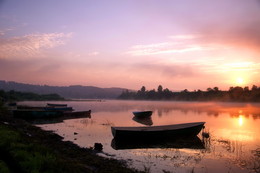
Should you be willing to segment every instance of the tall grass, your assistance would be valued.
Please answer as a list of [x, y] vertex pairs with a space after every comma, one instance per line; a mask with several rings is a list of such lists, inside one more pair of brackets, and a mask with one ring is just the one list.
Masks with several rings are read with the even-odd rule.
[[[70, 165], [57, 158], [55, 154], [47, 148], [39, 144], [35, 145], [35, 143], [25, 140], [21, 137], [19, 133], [0, 124], [0, 145], [1, 157], [5, 162], [7, 166], [5, 166], [4, 162], [0, 163], [0, 172], [8, 172], [8, 167], [16, 170], [14, 171], [25, 172], [42, 173], [46, 172], [50, 173], [61, 172], [69, 172], [73, 171], [67, 167]], [[73, 172], [79, 172], [74, 169]]]

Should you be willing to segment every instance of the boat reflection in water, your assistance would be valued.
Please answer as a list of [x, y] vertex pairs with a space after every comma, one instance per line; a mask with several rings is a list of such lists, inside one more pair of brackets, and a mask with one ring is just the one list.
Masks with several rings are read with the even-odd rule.
[[66, 120], [80, 119], [83, 118], [91, 118], [91, 110], [87, 111], [83, 111], [71, 112], [67, 112], [63, 113], [63, 116], [57, 117], [48, 118], [34, 119], [26, 120], [33, 124], [39, 125], [42, 124], [52, 124], [61, 123]]
[[117, 138], [114, 138], [111, 143], [112, 148], [116, 150], [131, 149], [135, 149], [154, 148], [173, 148], [180, 149], [184, 148], [193, 149], [205, 149], [205, 147], [202, 141], [196, 135], [195, 137], [181, 138], [170, 139], [156, 140], [151, 140], [153, 139], [147, 140], [148, 139], [142, 140], [129, 140]]
[[135, 116], [131, 119], [138, 123], [149, 126], [153, 125], [153, 122], [151, 116], [147, 117], [140, 118]]

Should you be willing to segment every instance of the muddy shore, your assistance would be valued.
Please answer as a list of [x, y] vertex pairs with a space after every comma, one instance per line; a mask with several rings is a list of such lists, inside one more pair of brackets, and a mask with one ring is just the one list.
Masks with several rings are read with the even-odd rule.
[[[5, 116], [0, 114], [0, 127], [7, 128], [16, 132], [20, 134], [22, 140], [30, 145], [40, 145], [49, 149], [53, 154], [59, 158], [60, 162], [57, 162], [57, 167], [59, 167], [58, 163], [64, 163], [64, 165], [68, 167], [67, 172], [75, 172], [72, 170], [77, 170], [77, 172], [116, 172], [120, 173], [124, 172], [128, 173], [137, 172], [139, 171], [132, 169], [126, 167], [126, 162], [113, 159], [103, 158], [95, 153], [99, 152], [89, 148], [82, 148], [75, 144], [71, 142], [67, 141], [62, 141], [62, 137], [50, 131], [45, 131], [23, 120], [19, 119], [15, 119], [10, 116]], [[0, 160], [4, 161], [8, 167], [12, 167], [12, 163], [8, 163], [8, 159], [4, 158], [0, 158]], [[48, 170], [45, 172], [53, 172], [53, 170]], [[6, 150], [4, 149], [0, 147], [1, 150]], [[24, 172], [23, 169], [19, 171]], [[8, 156], [8, 151], [6, 151], [6, 152]], [[10, 172], [15, 172], [11, 170]]]

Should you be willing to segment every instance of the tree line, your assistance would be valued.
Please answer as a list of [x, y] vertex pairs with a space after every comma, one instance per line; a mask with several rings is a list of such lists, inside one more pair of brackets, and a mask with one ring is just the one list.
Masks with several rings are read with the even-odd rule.
[[189, 91], [185, 89], [179, 92], [175, 92], [171, 91], [167, 88], [164, 89], [160, 84], [157, 89], [148, 90], [147, 91], [145, 86], [142, 86], [140, 90], [136, 91], [124, 90], [120, 96], [119, 95], [118, 99], [122, 99], [145, 100], [164, 100], [187, 101], [221, 101], [244, 102], [260, 102], [260, 88], [255, 85], [254, 85], [250, 88], [247, 86], [243, 88], [243, 87], [238, 86], [234, 87], [230, 87], [229, 90], [225, 91], [221, 91], [218, 87], [211, 88], [207, 88], [207, 90], [205, 91], [199, 90]]
[[0, 90], [0, 102], [5, 102], [18, 101], [22, 101], [26, 100], [29, 101], [39, 101], [56, 100], [63, 100], [65, 99], [57, 94], [38, 94], [30, 92], [25, 92], [13, 91], [15, 90], [8, 91]]

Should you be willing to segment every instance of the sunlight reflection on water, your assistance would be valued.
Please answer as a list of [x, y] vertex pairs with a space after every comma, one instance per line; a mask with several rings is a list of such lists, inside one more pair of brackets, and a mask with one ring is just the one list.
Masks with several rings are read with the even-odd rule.
[[[65, 102], [70, 106], [79, 111], [92, 109], [92, 118], [73, 119], [55, 123], [37, 125], [44, 129], [51, 130], [64, 137], [64, 140], [69, 140], [83, 147], [92, 147], [96, 141], [102, 143], [104, 147], [104, 152], [103, 156], [127, 160], [128, 166], [143, 170], [148, 170], [151, 172], [161, 172], [165, 171], [176, 172], [234, 172], [238, 173], [251, 172], [260, 172], [260, 157], [258, 153], [260, 141], [260, 104], [238, 103], [189, 102], [175, 102], [153, 101], [131, 101], [107, 100], [103, 102], [87, 102], [81, 101]], [[152, 148], [134, 149], [116, 150], [111, 147], [113, 137], [111, 133], [111, 126], [146, 126], [137, 121], [134, 121], [132, 111], [138, 110], [152, 110], [153, 114], [151, 118], [153, 125], [160, 125], [205, 121], [205, 131], [210, 133], [210, 137], [203, 139], [201, 133], [198, 137], [203, 141], [204, 149], [178, 148]], [[36, 105], [45, 105], [47, 102], [23, 102], [23, 104]], [[77, 131], [77, 135], [73, 134]]]
[[238, 122], [240, 127], [241, 126], [243, 125], [244, 117], [243, 115], [239, 115]]

